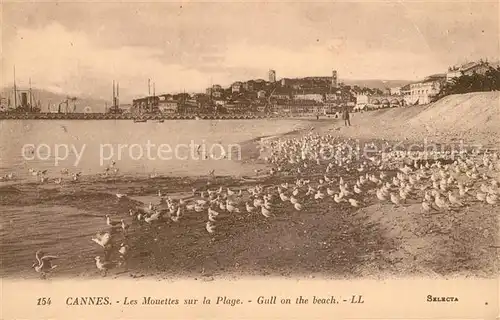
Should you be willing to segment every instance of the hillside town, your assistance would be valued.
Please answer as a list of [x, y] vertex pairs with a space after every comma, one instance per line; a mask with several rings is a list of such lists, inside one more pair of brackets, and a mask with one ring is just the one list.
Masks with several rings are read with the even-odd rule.
[[[498, 73], [498, 64], [480, 60], [448, 68], [446, 72], [430, 75], [420, 81], [410, 82], [400, 87], [373, 88], [357, 85], [349, 85], [339, 81], [337, 70], [332, 70], [330, 76], [311, 76], [300, 78], [278, 78], [277, 70], [269, 70], [266, 79], [252, 79], [244, 81], [236, 81], [228, 86], [214, 84], [199, 93], [164, 93], [156, 94], [154, 84], [148, 79], [148, 95], [134, 99], [131, 103], [120, 103], [118, 82], [113, 82], [113, 97], [110, 105], [105, 106], [104, 113], [110, 116], [119, 115], [123, 118], [142, 116], [205, 115], [244, 115], [273, 116], [320, 116], [339, 117], [341, 111], [345, 106], [355, 112], [394, 107], [401, 107], [413, 105], [426, 105], [450, 93], [445, 90], [454, 80], [464, 76], [484, 75], [493, 70]], [[53, 98], [47, 105], [47, 111], [42, 111], [43, 105], [33, 92], [31, 87], [25, 90], [14, 87], [13, 98], [0, 96], [0, 113], [57, 113], [61, 114], [85, 113], [102, 113], [87, 106], [77, 111], [77, 104], [83, 104], [75, 97], [68, 97], [54, 104]], [[496, 90], [497, 84], [487, 91]], [[474, 91], [483, 91], [480, 87]]]
[[284, 78], [277, 80], [277, 70], [269, 70], [267, 80], [261, 79], [253, 79], [245, 81], [237, 81], [226, 87], [216, 84], [206, 89], [204, 93], [189, 94], [185, 93], [175, 94], [155, 94], [135, 99], [130, 107], [129, 112], [136, 113], [157, 113], [168, 114], [185, 113], [189, 114], [198, 113], [268, 113], [284, 115], [303, 114], [326, 115], [338, 115], [342, 107], [348, 107], [355, 111], [359, 111], [391, 107], [399, 107], [413, 105], [425, 105], [430, 103], [439, 93], [445, 84], [462, 75], [483, 74], [488, 71], [492, 64], [481, 60], [449, 68], [446, 72], [427, 76], [423, 80], [392, 88], [380, 89], [346, 85], [338, 80], [337, 70], [331, 70], [331, 76], [315, 76], [299, 78]]

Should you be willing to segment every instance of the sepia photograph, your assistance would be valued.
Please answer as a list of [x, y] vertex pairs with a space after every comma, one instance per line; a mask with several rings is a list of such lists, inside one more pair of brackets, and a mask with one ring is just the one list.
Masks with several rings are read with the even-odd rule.
[[[494, 319], [499, 313], [500, 186], [500, 76], [499, 3], [479, 1], [336, 1], [324, 2], [244, 1], [230, 2], [5, 1], [0, 4], [1, 41], [0, 124], [0, 246], [1, 306], [11, 303], [4, 319], [41, 318], [41, 307], [65, 310], [67, 320], [86, 310], [81, 306], [138, 304], [134, 318], [140, 318], [145, 305], [178, 305], [200, 305], [228, 305], [232, 308], [256, 308], [261, 305], [290, 305], [288, 312], [261, 310], [263, 318], [290, 319], [301, 304], [304, 318], [333, 319], [312, 305], [355, 304], [341, 317], [352, 318], [364, 302], [400, 295], [403, 279], [440, 281], [453, 288], [455, 279], [484, 281], [487, 291], [468, 318]], [[166, 289], [180, 280], [221, 291], [226, 280], [238, 283], [246, 278], [251, 286], [263, 280], [253, 297], [243, 284], [230, 295], [220, 294], [193, 299], [187, 294], [177, 299], [151, 295], [132, 296], [151, 282]], [[418, 303], [432, 315], [472, 303], [463, 297], [480, 292], [481, 285], [442, 290], [416, 282], [403, 290], [423, 288]], [[279, 280], [290, 285], [298, 281], [364, 286], [369, 294], [322, 291], [310, 294], [281, 286]], [[89, 287], [90, 293], [63, 294], [54, 287], [69, 280]], [[38, 294], [28, 301], [15, 300], [40, 291], [20, 288], [35, 285], [54, 295]], [[223, 309], [214, 309], [209, 317], [224, 318]], [[387, 281], [395, 281], [394, 288], [375, 289]], [[185, 318], [209, 318], [193, 312]], [[397, 318], [389, 313], [380, 313], [381, 318]], [[120, 297], [107, 294], [114, 288]]]

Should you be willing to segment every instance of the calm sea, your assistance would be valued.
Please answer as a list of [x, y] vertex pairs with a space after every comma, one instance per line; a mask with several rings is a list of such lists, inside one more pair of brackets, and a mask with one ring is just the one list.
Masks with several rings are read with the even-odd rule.
[[186, 120], [158, 122], [136, 123], [129, 121], [71, 121], [9, 120], [0, 122], [0, 175], [15, 172], [17, 178], [25, 179], [30, 178], [29, 169], [43, 170], [47, 169], [49, 177], [60, 176], [60, 171], [65, 168], [72, 172], [81, 172], [85, 174], [101, 173], [115, 160], [121, 174], [149, 174], [154, 172], [165, 175], [204, 175], [215, 169], [217, 175], [236, 175], [250, 172], [249, 166], [237, 161], [240, 155], [245, 158], [244, 147], [240, 153], [238, 144], [260, 136], [275, 135], [306, 127], [306, 122], [290, 120], [258, 120], [254, 121], [242, 120]]
[[[151, 157], [138, 157], [140, 145], [146, 152], [148, 140], [151, 145], [167, 144], [175, 155], [175, 145], [203, 144], [208, 149], [216, 143], [223, 147], [248, 141], [257, 137], [281, 134], [308, 126], [307, 122], [287, 120], [224, 121], [175, 121], [136, 123], [129, 121], [29, 121], [0, 121], [0, 175], [13, 172], [17, 175], [14, 181], [0, 182], [0, 185], [29, 181], [36, 181], [36, 177], [29, 174], [28, 169], [45, 170], [50, 178], [61, 177], [61, 169], [66, 168], [71, 172], [81, 171], [85, 174], [102, 173], [112, 160], [106, 160], [101, 167], [100, 158], [100, 145], [112, 144], [116, 156], [110, 157], [110, 148], [106, 148], [105, 158], [114, 159], [121, 173], [139, 176], [155, 172], [161, 175], [205, 175], [211, 170], [216, 170], [216, 174], [236, 176], [246, 174], [253, 174], [254, 165], [242, 161], [205, 159], [197, 160], [190, 156], [191, 150], [184, 147], [178, 150], [178, 156], [187, 160], [177, 159], [163, 160], [158, 157], [157, 148], [151, 147]], [[112, 184], [98, 186], [85, 183], [81, 187], [85, 192], [75, 195], [71, 183], [56, 184], [50, 182], [36, 187], [19, 186], [1, 195], [8, 205], [0, 205], [0, 276], [8, 276], [34, 278], [38, 276], [31, 267], [36, 250], [41, 249], [59, 256], [56, 276], [95, 274], [94, 256], [102, 254], [102, 250], [90, 240], [95, 233], [106, 228], [104, 215], [109, 214], [116, 220], [128, 216], [129, 201], [116, 199], [114, 193], [127, 191], [128, 186], [134, 188], [133, 182], [122, 187]], [[55, 165], [55, 145], [66, 145], [70, 151], [66, 159]], [[126, 145], [137, 144], [130, 157], [127, 146], [123, 149], [121, 160], [117, 157], [118, 144]], [[28, 160], [23, 157], [22, 149], [25, 144], [34, 144], [36, 154], [26, 154]], [[206, 234], [203, 223], [194, 221], [193, 227], [200, 237]], [[17, 205], [11, 197], [32, 205]], [[83, 155], [75, 167], [76, 157], [75, 150]], [[64, 147], [59, 147], [60, 155], [65, 155]], [[160, 232], [153, 228], [149, 232]], [[40, 196], [45, 200], [38, 200]]]

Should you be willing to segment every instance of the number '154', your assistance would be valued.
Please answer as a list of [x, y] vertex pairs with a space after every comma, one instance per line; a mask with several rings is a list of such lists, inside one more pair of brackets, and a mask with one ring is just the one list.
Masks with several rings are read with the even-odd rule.
[[47, 298], [43, 297], [44, 298], [38, 298], [37, 301], [37, 305], [50, 305], [51, 303], [51, 298]]

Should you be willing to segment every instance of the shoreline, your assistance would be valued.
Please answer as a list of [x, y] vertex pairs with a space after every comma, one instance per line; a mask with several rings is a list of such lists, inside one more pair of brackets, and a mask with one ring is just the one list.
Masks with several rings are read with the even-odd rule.
[[[293, 116], [287, 115], [265, 114], [219, 114], [217, 115], [207, 114], [149, 114], [138, 117], [131, 114], [90, 113], [12, 113], [0, 112], [0, 120], [97, 120], [145, 120], [150, 121], [167, 120], [267, 120], [311, 120], [316, 119], [316, 115], [297, 115]], [[333, 117], [322, 115], [323, 120], [336, 119]]]
[[[214, 236], [204, 230], [204, 214], [190, 213], [180, 225], [168, 220], [156, 227], [127, 220], [132, 229], [130, 245], [134, 249], [126, 270], [119, 268], [109, 273], [110, 278], [171, 279], [195, 279], [203, 281], [226, 278], [237, 279], [247, 276], [276, 276], [295, 279], [309, 276], [320, 279], [399, 278], [416, 275], [435, 278], [446, 278], [465, 275], [469, 277], [490, 278], [498, 272], [498, 265], [489, 254], [488, 245], [498, 243], [498, 207], [479, 208], [475, 203], [463, 214], [450, 214], [422, 215], [418, 199], [400, 208], [365, 200], [364, 206], [358, 209], [345, 204], [336, 208], [329, 204], [311, 202], [308, 212], [299, 212], [277, 204], [276, 215], [270, 219], [265, 219], [260, 215], [222, 215], [224, 223]], [[90, 219], [99, 225], [104, 225], [103, 214], [108, 214], [115, 220], [126, 217], [129, 208], [136, 208], [158, 199], [156, 193], [160, 189], [174, 199], [193, 199], [192, 187], [198, 192], [207, 189], [230, 188], [234, 191], [245, 190], [257, 185], [274, 186], [287, 182], [293, 184], [298, 176], [287, 172], [275, 177], [258, 171], [255, 176], [165, 176], [153, 178], [134, 176], [107, 177], [85, 176], [80, 182], [61, 185], [40, 185], [34, 182], [0, 186], [0, 204], [6, 215], [15, 217], [22, 213], [22, 209], [39, 212], [42, 217], [55, 214], [65, 220], [64, 215]], [[257, 137], [241, 143], [246, 150], [244, 161], [269, 167], [261, 157], [260, 143], [282, 138], [300, 138], [308, 133], [336, 135], [336, 139], [354, 140], [335, 128], [343, 124], [339, 121], [309, 121], [304, 127], [281, 134]], [[51, 277], [55, 279], [66, 278], [88, 279], [101, 278], [93, 263], [93, 258], [100, 250], [89, 241], [94, 231], [83, 231], [73, 241], [80, 247], [78, 255], [69, 254], [60, 270]], [[33, 258], [31, 253], [16, 260], [3, 259], [2, 278], [7, 279], [34, 279], [39, 276], [29, 267]], [[480, 252], [473, 253], [474, 257], [462, 260], [453, 246], [459, 244], [468, 254], [480, 246]], [[356, 175], [342, 168], [333, 173], [334, 177], [342, 176], [352, 184]], [[314, 180], [321, 178], [323, 173], [305, 172], [304, 176]], [[454, 240], [448, 233], [453, 227], [458, 228], [459, 238]], [[128, 194], [125, 200], [118, 200], [114, 193]], [[7, 218], [2, 218], [2, 229], [11, 225]], [[6, 256], [8, 242], [0, 243]], [[52, 246], [58, 246], [58, 240], [52, 240]], [[394, 169], [387, 169], [388, 174], [395, 174]], [[48, 246], [50, 252], [59, 251]], [[472, 237], [483, 232], [483, 237]]]

